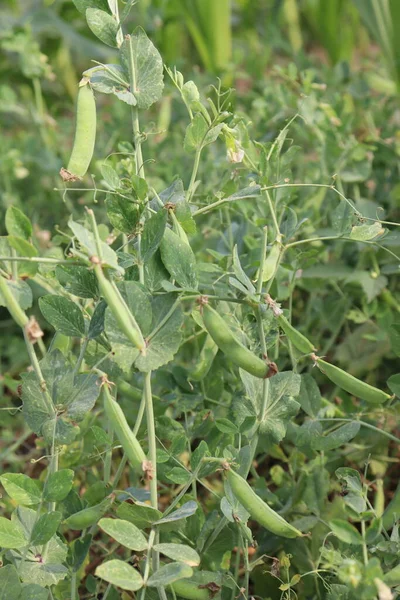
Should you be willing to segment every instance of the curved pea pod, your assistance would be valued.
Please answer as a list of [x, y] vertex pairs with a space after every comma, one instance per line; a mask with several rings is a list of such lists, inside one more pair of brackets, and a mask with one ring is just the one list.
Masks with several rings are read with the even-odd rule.
[[106, 384], [103, 388], [104, 392], [104, 407], [107, 418], [129, 460], [132, 467], [138, 470], [143, 470], [142, 466], [144, 461], [146, 461], [146, 456], [139, 442], [129, 426], [123, 411], [117, 402], [112, 397]]
[[193, 369], [190, 374], [190, 379], [194, 381], [200, 381], [204, 379], [208, 373], [212, 365], [212, 363], [218, 351], [218, 347], [211, 336], [207, 334], [204, 344], [200, 352], [199, 358], [197, 363]]
[[256, 377], [265, 378], [268, 372], [268, 367], [264, 361], [253, 353], [236, 338], [221, 316], [212, 308], [208, 305], [204, 305], [203, 316], [204, 324], [208, 332], [216, 344], [228, 358], [238, 366]]
[[87, 171], [93, 155], [96, 135], [96, 106], [93, 91], [86, 78], [81, 81], [78, 93], [76, 115], [76, 124], [74, 144], [69, 162], [67, 168], [70, 175], [78, 177], [83, 177]]
[[301, 352], [305, 354], [309, 354], [315, 352], [315, 349], [311, 341], [296, 329], [295, 329], [282, 313], [277, 318], [279, 324], [282, 329], [287, 337], [294, 346]]
[[177, 596], [183, 598], [187, 600], [209, 600], [212, 598], [210, 589], [205, 588], [201, 588], [198, 583], [189, 579], [181, 579], [171, 584], [171, 587]]
[[275, 241], [271, 248], [270, 252], [265, 261], [261, 276], [263, 282], [268, 282], [275, 274], [276, 270], [278, 266], [281, 253], [282, 246], [280, 241]]
[[129, 309], [115, 284], [106, 277], [100, 265], [95, 265], [95, 272], [101, 293], [105, 299], [109, 308], [121, 329], [125, 335], [136, 348], [144, 355], [146, 350], [146, 343], [136, 320]]
[[68, 517], [64, 522], [71, 530], [82, 530], [96, 524], [105, 513], [109, 510], [113, 503], [115, 498], [114, 494], [112, 494], [98, 504], [84, 509]]
[[334, 383], [339, 387], [351, 394], [372, 404], [380, 404], [391, 398], [390, 395], [358, 379], [350, 374], [314, 355], [313, 358], [319, 369]]
[[281, 537], [292, 538], [298, 537], [303, 535], [301, 532], [290, 524], [264, 502], [253, 490], [246, 480], [236, 473], [230, 468], [227, 473], [227, 477], [233, 493], [237, 499], [250, 514], [252, 518], [265, 528], [276, 535]]
[[395, 492], [393, 497], [383, 513], [382, 520], [383, 527], [388, 530], [392, 528], [394, 523], [395, 519], [400, 519], [400, 483]]

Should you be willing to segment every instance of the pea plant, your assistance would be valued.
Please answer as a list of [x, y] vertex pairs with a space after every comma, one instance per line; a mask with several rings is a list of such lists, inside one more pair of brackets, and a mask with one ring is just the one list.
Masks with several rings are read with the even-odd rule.
[[[305, 274], [333, 266], [338, 245], [351, 255], [367, 247], [378, 279], [381, 266], [390, 278], [398, 272], [395, 223], [364, 214], [339, 183], [293, 182], [288, 174], [293, 160], [289, 137], [296, 114], [272, 141], [254, 139], [245, 115], [234, 109], [234, 94], [217, 83], [205, 96], [175, 68], [164, 67], [161, 56], [143, 29], [124, 32], [134, 0], [73, 0], [92, 32], [119, 57], [115, 64], [96, 63], [83, 73], [78, 90], [75, 139], [69, 161], [60, 171], [64, 197], [92, 191], [95, 201], [85, 207], [75, 203], [67, 226], [58, 228], [46, 250], [40, 250], [30, 219], [17, 206], [8, 207], [5, 220], [7, 235], [0, 239], [0, 301], [20, 329], [30, 365], [18, 380], [11, 377], [4, 383], [20, 397], [22, 415], [29, 435], [33, 431], [37, 452], [25, 472], [2, 472], [4, 516], [0, 516], [0, 597], [10, 600], [145, 599], [231, 600], [252, 598], [387, 599], [400, 596], [399, 539], [400, 490], [385, 498], [385, 472], [397, 453], [396, 420], [399, 411], [400, 375], [371, 369], [366, 377], [357, 377], [350, 358], [345, 366], [332, 352], [350, 308], [345, 295], [329, 306], [337, 321], [333, 330], [324, 329], [316, 312], [325, 308], [306, 300], [318, 296]], [[182, 170], [165, 190], [159, 187], [157, 155], [149, 156], [143, 121], [162, 97], [165, 75], [182, 108], [182, 143], [192, 171]], [[96, 141], [96, 110], [102, 119], [102, 95], [112, 96], [130, 114], [132, 134], [100, 163], [101, 188], [88, 176]], [[361, 308], [383, 326], [389, 366], [399, 351], [398, 305], [390, 290], [381, 288]], [[330, 204], [329, 221], [313, 228], [289, 196], [299, 189], [324, 193]], [[219, 186], [210, 192], [203, 167], [205, 156]], [[341, 289], [334, 279], [330, 283], [336, 292]]]

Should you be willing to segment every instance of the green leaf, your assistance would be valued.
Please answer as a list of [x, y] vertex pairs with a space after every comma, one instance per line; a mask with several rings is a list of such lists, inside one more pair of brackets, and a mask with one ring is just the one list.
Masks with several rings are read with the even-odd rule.
[[103, 300], [97, 304], [90, 321], [88, 333], [88, 340], [94, 339], [103, 333], [104, 329], [105, 317], [105, 313], [107, 306], [106, 302]]
[[389, 378], [387, 382], [388, 386], [392, 393], [396, 395], [399, 399], [400, 397], [400, 373], [399, 373], [395, 375], [394, 375]]
[[139, 204], [122, 197], [113, 195], [107, 195], [106, 203], [107, 215], [113, 227], [122, 232], [130, 235], [134, 233], [135, 229], [139, 222], [141, 213], [141, 208]]
[[103, 10], [107, 10], [109, 9], [107, 0], [72, 0], [78, 10], [83, 14], [85, 14], [85, 13], [88, 8], [98, 8]]
[[22, 374], [22, 389], [23, 411], [24, 417], [27, 423], [36, 434], [44, 436], [47, 442], [51, 443], [55, 432], [56, 443], [70, 443], [75, 437], [78, 431], [75, 422], [83, 419], [92, 408], [100, 392], [99, 377], [94, 374], [74, 374], [73, 366], [69, 364], [59, 350], [55, 350], [45, 356], [40, 363], [43, 376], [46, 382], [46, 386], [54, 406], [57, 406], [58, 412], [56, 417], [48, 402], [41, 386], [34, 372]]
[[215, 425], [219, 431], [226, 434], [235, 435], [239, 432], [237, 426], [228, 419], [224, 418], [219, 418], [215, 420]]
[[161, 209], [149, 218], [145, 223], [143, 230], [141, 242], [141, 260], [145, 263], [150, 259], [157, 250], [163, 238], [164, 233], [167, 221], [167, 217], [168, 215], [166, 210]]
[[177, 284], [183, 288], [196, 289], [198, 284], [197, 275], [196, 259], [190, 246], [179, 238], [180, 237], [171, 230], [166, 228], [160, 246], [162, 260], [165, 267]]
[[10, 206], [6, 211], [5, 220], [5, 224], [8, 235], [14, 236], [28, 240], [32, 237], [32, 225], [28, 217], [18, 208], [14, 206]]
[[70, 469], [61, 469], [61, 470], [51, 473], [46, 481], [43, 493], [43, 498], [45, 502], [60, 502], [66, 498], [72, 487], [74, 476], [74, 471]]
[[107, 518], [104, 518], [99, 521], [99, 525], [102, 530], [109, 535], [119, 543], [127, 548], [136, 551], [142, 551], [146, 550], [148, 546], [148, 542], [140, 530], [133, 524], [127, 520]]
[[181, 329], [183, 322], [183, 312], [181, 304], [177, 302], [176, 294], [165, 294], [163, 295], [154, 297], [152, 301], [152, 310], [153, 316], [151, 329], [151, 333], [146, 339], [147, 344], [145, 356], [141, 355], [135, 360], [135, 367], [144, 372], [155, 370], [171, 361], [181, 345], [182, 337]]
[[62, 516], [61, 512], [53, 511], [52, 512], [48, 512], [40, 516], [33, 526], [30, 542], [33, 545], [42, 545], [47, 543], [54, 535], [56, 533], [61, 521]]
[[313, 377], [309, 374], [305, 374], [301, 376], [301, 384], [298, 399], [302, 409], [305, 411], [308, 416], [315, 418], [320, 410], [322, 402], [320, 392], [318, 386]]
[[190, 578], [193, 574], [192, 568], [187, 565], [180, 563], [176, 562], [174, 563], [170, 563], [161, 567], [154, 573], [151, 576], [147, 581], [147, 587], [164, 587], [174, 582], [184, 578]]
[[166, 472], [166, 476], [169, 480], [178, 485], [183, 485], [187, 483], [192, 479], [192, 475], [188, 471], [181, 467], [175, 466], [170, 471]]
[[112, 190], [116, 190], [120, 188], [121, 182], [120, 184], [120, 179], [117, 173], [113, 167], [109, 164], [103, 163], [100, 167], [101, 173], [106, 183]]
[[81, 308], [74, 302], [66, 297], [49, 294], [39, 298], [39, 307], [45, 319], [54, 327], [56, 331], [64, 335], [72, 337], [85, 337], [85, 323]]
[[[6, 280], [6, 283], [22, 310], [26, 310], [32, 306], [33, 298], [32, 291], [29, 285], [25, 281], [19, 280]], [[0, 306], [6, 306], [6, 304], [0, 291]]]
[[42, 491], [38, 481], [32, 479], [26, 475], [21, 473], [7, 473], [0, 476], [0, 480], [7, 493], [16, 503], [26, 505], [32, 505], [39, 504], [41, 500]]
[[157, 551], [163, 554], [169, 558], [173, 560], [185, 563], [191, 567], [198, 566], [200, 563], [200, 557], [196, 551], [189, 546], [181, 544], [171, 543], [160, 543], [154, 545], [153, 548]]
[[[46, 553], [43, 553], [43, 546], [34, 546], [30, 547], [30, 552], [33, 559], [39, 554], [42, 560], [24, 560], [23, 556], [19, 554], [13, 553], [14, 560], [21, 579], [23, 583], [36, 584], [44, 587], [55, 585], [67, 576], [68, 570], [63, 564], [67, 555], [67, 547], [55, 534], [49, 541], [46, 546]], [[31, 539], [33, 529], [37, 519], [37, 511], [21, 506], [12, 514], [12, 519], [13, 523], [18, 524], [23, 530], [27, 539]]]
[[[274, 443], [278, 443], [285, 437], [287, 426], [291, 418], [297, 413], [300, 408], [300, 404], [292, 398], [299, 395], [301, 379], [300, 376], [290, 371], [278, 373], [270, 379], [268, 398], [265, 409], [260, 421], [260, 432], [267, 435]], [[260, 390], [260, 384], [257, 384]]]
[[88, 8], [86, 11], [86, 19], [89, 27], [95, 36], [105, 44], [112, 47], [118, 47], [116, 38], [119, 27], [115, 19], [109, 13], [99, 9], [93, 8]]
[[93, 271], [85, 267], [81, 266], [57, 265], [55, 272], [55, 274], [59, 282], [69, 294], [83, 298], [95, 298], [99, 296], [99, 292], [96, 277]]
[[18, 574], [14, 566], [10, 564], [0, 568], [0, 600], [20, 600], [20, 596], [22, 588]]
[[138, 571], [128, 564], [120, 560], [115, 559], [105, 562], [98, 567], [97, 568], [95, 574], [102, 579], [124, 590], [137, 591], [143, 587], [143, 580]]
[[349, 203], [345, 200], [341, 200], [338, 205], [335, 209], [332, 214], [332, 226], [336, 233], [340, 236], [348, 234], [351, 230], [354, 216], [354, 211]]
[[362, 545], [363, 541], [361, 535], [355, 527], [346, 521], [339, 519], [334, 519], [329, 522], [330, 527], [335, 536], [343, 542], [349, 544], [358, 545]]
[[22, 529], [19, 524], [11, 521], [3, 517], [0, 517], [0, 547], [11, 549], [16, 549], [21, 548], [27, 545], [27, 539], [24, 535]]
[[[38, 253], [35, 247], [29, 242], [23, 238], [9, 235], [7, 239], [10, 248], [12, 248], [16, 251], [18, 256], [25, 257], [36, 257]], [[27, 261], [22, 261], [18, 263], [18, 275], [21, 277], [33, 277], [37, 273], [39, 264]]]
[[326, 436], [322, 436], [313, 442], [313, 448], [317, 450], [328, 451], [338, 448], [351, 440], [358, 434], [360, 427], [360, 423], [354, 420], [353, 422], [345, 424]]
[[178, 509], [171, 513], [154, 522], [156, 525], [163, 524], [172, 522], [187, 518], [193, 515], [198, 510], [198, 506], [197, 502], [193, 501], [188, 501]]
[[145, 529], [152, 526], [153, 523], [162, 517], [162, 513], [146, 504], [137, 503], [131, 504], [124, 502], [117, 507], [117, 516], [121, 519], [127, 520], [135, 525], [140, 529]]
[[[70, 219], [68, 224], [81, 246], [88, 254], [89, 258], [97, 255], [97, 249], [95, 240], [93, 234], [88, 230], [86, 228]], [[103, 264], [107, 265], [121, 271], [118, 264], [117, 254], [111, 249], [109, 245], [104, 242], [101, 242], [101, 247], [103, 262]]]
[[394, 353], [398, 356], [400, 356], [400, 324], [398, 323], [393, 323], [390, 328], [389, 335], [391, 346]]
[[24, 586], [19, 600], [48, 600], [49, 596], [48, 590], [36, 584], [26, 584]]
[[186, 152], [191, 152], [195, 151], [199, 149], [203, 146], [203, 142], [207, 133], [208, 129], [208, 125], [206, 122], [204, 117], [198, 112], [194, 117], [191, 123], [187, 126], [186, 133], [184, 143], [184, 148]]
[[385, 232], [380, 222], [375, 222], [371, 225], [369, 224], [365, 224], [358, 226], [354, 226], [352, 229], [349, 237], [354, 240], [359, 241], [368, 241], [375, 238]]
[[163, 80], [163, 63], [159, 53], [142, 28], [138, 26], [131, 36], [125, 38], [120, 50], [121, 56], [121, 62], [129, 76], [130, 81], [134, 81], [134, 86], [131, 90], [136, 99], [140, 109], [148, 109], [152, 104], [160, 99], [164, 85]]
[[92, 535], [88, 534], [83, 537], [77, 538], [70, 544], [68, 560], [68, 564], [70, 565], [74, 572], [77, 572], [83, 564], [88, 553], [93, 539]]
[[[135, 96], [129, 90], [129, 83], [127, 80], [126, 73], [120, 65], [114, 64], [109, 64], [105, 65], [100, 65], [87, 70], [82, 74], [90, 79], [90, 83], [93, 89], [99, 92], [107, 94], [113, 94], [128, 105], [135, 106], [137, 103]], [[101, 168], [103, 176], [112, 189], [117, 189], [120, 187], [118, 175], [113, 168], [114, 174], [111, 174], [110, 168], [107, 164], [107, 170], [103, 173], [104, 165]], [[105, 175], [107, 172], [107, 178]]]

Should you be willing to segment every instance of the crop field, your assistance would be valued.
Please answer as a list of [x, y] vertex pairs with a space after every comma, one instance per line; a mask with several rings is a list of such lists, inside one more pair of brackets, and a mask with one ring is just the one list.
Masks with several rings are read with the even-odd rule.
[[400, 0], [1, 0], [0, 13], [0, 600], [394, 600], [400, 597], [400, 41]]

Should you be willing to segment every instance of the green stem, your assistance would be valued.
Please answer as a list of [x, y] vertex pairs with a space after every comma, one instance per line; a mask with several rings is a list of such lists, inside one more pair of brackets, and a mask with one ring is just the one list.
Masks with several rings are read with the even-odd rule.
[[276, 238], [280, 237], [280, 232], [279, 225], [277, 220], [275, 208], [268, 190], [265, 190], [265, 194], [271, 215], [274, 225], [276, 232]]
[[89, 216], [91, 222], [92, 230], [94, 236], [96, 247], [97, 255], [100, 261], [101, 262], [103, 258], [102, 253], [102, 245], [94, 213], [95, 212], [91, 209], [87, 209], [87, 212]]
[[362, 547], [363, 551], [363, 555], [364, 565], [367, 566], [368, 562], [368, 553], [366, 541], [366, 533], [365, 522], [363, 519], [361, 522], [361, 531], [363, 542]]

